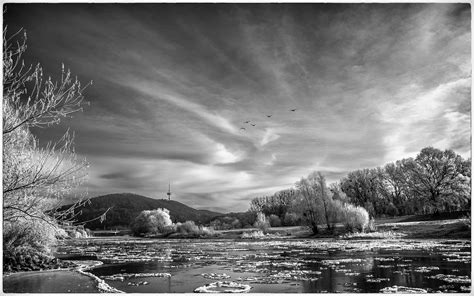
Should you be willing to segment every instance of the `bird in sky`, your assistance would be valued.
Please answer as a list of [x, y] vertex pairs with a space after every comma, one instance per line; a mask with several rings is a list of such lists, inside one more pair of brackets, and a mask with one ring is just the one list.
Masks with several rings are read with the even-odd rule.
[[273, 115], [265, 115], [269, 118]]
[[293, 109], [289, 110], [295, 112], [297, 109]]
[[251, 124], [251, 126], [255, 126], [257, 124]]
[[241, 127], [240, 130], [247, 130], [243, 127]]
[[243, 122], [247, 124], [251, 122], [249, 121], [245, 121], [246, 122]]

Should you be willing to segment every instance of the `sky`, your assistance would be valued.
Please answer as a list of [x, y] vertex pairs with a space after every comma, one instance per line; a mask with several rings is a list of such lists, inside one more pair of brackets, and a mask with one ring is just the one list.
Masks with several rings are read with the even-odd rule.
[[129, 4], [31, 4], [7, 4], [4, 22], [11, 33], [23, 27], [28, 34], [27, 64], [41, 63], [45, 73], [57, 78], [63, 62], [82, 83], [93, 82], [84, 93], [89, 106], [57, 126], [34, 131], [42, 142], [57, 138], [68, 128], [75, 132], [75, 151], [90, 163], [87, 179], [78, 190], [87, 190], [89, 197], [112, 193], [130, 192], [154, 198], [165, 198], [170, 181], [173, 199], [195, 208], [227, 212], [246, 211], [252, 198], [271, 194], [290, 187], [313, 171], [322, 171], [329, 183], [338, 181], [352, 170], [377, 167], [403, 158], [414, 157], [424, 147], [451, 149], [466, 158], [471, 154], [471, 17], [469, 4]]

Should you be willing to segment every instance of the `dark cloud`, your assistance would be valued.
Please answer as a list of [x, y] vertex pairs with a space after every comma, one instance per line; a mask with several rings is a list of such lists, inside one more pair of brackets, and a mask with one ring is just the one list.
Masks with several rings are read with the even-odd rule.
[[100, 175], [100, 178], [107, 179], [124, 179], [130, 176], [122, 172], [117, 172], [115, 173], [111, 173]]

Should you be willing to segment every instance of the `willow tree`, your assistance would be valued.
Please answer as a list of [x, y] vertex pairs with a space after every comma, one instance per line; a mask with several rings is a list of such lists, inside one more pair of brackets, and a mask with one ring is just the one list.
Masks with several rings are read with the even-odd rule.
[[302, 202], [301, 204], [303, 212], [303, 218], [309, 225], [314, 234], [318, 234], [318, 224], [326, 223], [327, 229], [331, 231], [334, 218], [332, 199], [329, 189], [327, 187], [325, 178], [320, 172], [312, 172], [307, 178], [303, 178], [298, 182], [296, 183], [296, 187], [299, 193]]
[[72, 136], [68, 131], [57, 140], [47, 143], [39, 143], [31, 128], [47, 128], [81, 110], [84, 103], [83, 90], [81, 83], [62, 67], [60, 79], [56, 82], [51, 78], [44, 78], [41, 65], [25, 66], [23, 55], [26, 50], [26, 33], [20, 31], [8, 37], [5, 28], [3, 38], [3, 201], [4, 251], [14, 252], [15, 248], [45, 250], [54, 239], [59, 220], [71, 216], [71, 210], [59, 213], [51, 211], [61, 204], [63, 198], [82, 182], [88, 165], [85, 160], [78, 157], [74, 150]]

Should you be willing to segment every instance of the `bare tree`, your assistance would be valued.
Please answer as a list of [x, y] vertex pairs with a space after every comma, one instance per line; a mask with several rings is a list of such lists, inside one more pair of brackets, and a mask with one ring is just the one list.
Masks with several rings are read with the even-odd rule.
[[324, 207], [321, 195], [321, 191], [319, 181], [318, 181], [316, 172], [312, 172], [307, 178], [303, 178], [298, 182], [296, 183], [296, 187], [298, 190], [302, 199], [303, 212], [303, 216], [304, 220], [308, 223], [313, 233], [315, 234], [319, 233], [318, 224], [325, 221], [325, 216], [323, 212]]
[[410, 189], [414, 191], [418, 197], [430, 205], [437, 211], [441, 209], [448, 210], [450, 205], [457, 205], [453, 208], [459, 208], [469, 203], [471, 192], [470, 182], [471, 177], [470, 160], [464, 160], [461, 156], [450, 150], [443, 151], [432, 147], [427, 147], [422, 149], [414, 160], [404, 162], [404, 168], [409, 174], [408, 182]]
[[[69, 116], [73, 113], [81, 110], [84, 103], [83, 88], [77, 79], [73, 79], [69, 71], [65, 71], [63, 64], [60, 80], [54, 82], [51, 78], [43, 79], [43, 71], [40, 65], [26, 67], [22, 58], [26, 48], [26, 34], [21, 30], [8, 38], [5, 27], [3, 39], [3, 173], [3, 207], [4, 227], [9, 228], [12, 224], [47, 225], [55, 229], [59, 219], [73, 218], [72, 208], [62, 213], [48, 211], [60, 205], [63, 197], [68, 194], [81, 183], [86, 174], [87, 162], [75, 153], [73, 145], [73, 135], [68, 131], [60, 139], [42, 146], [31, 131], [32, 127], [43, 128], [59, 123], [61, 119]], [[35, 220], [42, 222], [34, 224]]]

